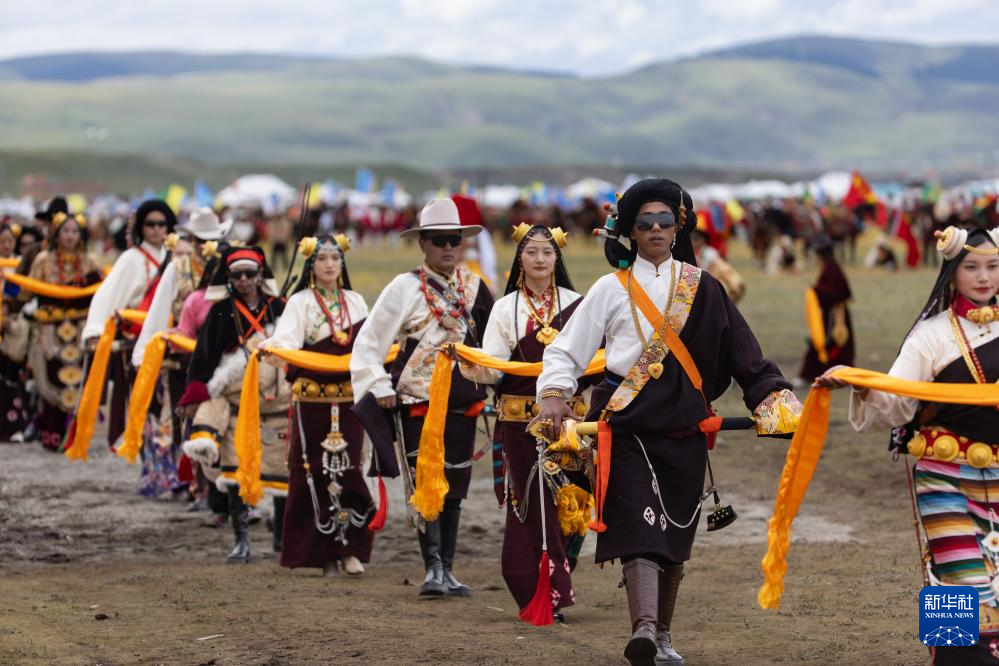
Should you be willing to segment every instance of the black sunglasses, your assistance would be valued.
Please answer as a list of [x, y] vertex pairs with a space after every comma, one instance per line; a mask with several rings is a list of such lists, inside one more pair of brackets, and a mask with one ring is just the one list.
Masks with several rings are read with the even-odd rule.
[[160, 221], [148, 220], [143, 222], [143, 226], [148, 227], [167, 227], [168, 225], [166, 220]]
[[668, 211], [659, 213], [645, 213], [641, 214], [636, 217], [635, 228], [640, 231], [650, 231], [657, 223], [663, 230], [675, 226], [676, 222], [676, 218], [672, 212]]
[[435, 247], [443, 248], [449, 245], [456, 248], [460, 246], [462, 241], [462, 237], [461, 234], [445, 234], [443, 235], [436, 235], [424, 237], [425, 239], [430, 241]]
[[242, 278], [251, 279], [256, 278], [259, 274], [259, 270], [239, 270], [235, 271], [230, 271], [230, 277], [234, 280], [238, 280]]

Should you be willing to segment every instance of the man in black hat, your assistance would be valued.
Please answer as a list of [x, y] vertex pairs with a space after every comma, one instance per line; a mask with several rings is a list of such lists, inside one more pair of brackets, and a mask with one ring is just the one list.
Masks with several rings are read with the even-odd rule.
[[605, 254], [616, 272], [598, 279], [559, 336], [545, 351], [537, 398], [543, 408], [532, 426], [552, 442], [559, 436], [563, 419], [573, 417], [565, 399], [575, 394], [578, 379], [602, 342], [606, 338], [607, 378], [593, 390], [588, 420], [601, 421], [596, 452], [595, 494], [597, 503], [597, 563], [620, 558], [628, 597], [632, 634], [624, 654], [634, 665], [683, 664], [671, 643], [670, 627], [684, 563], [689, 558], [701, 506], [707, 456], [719, 424], [710, 404], [727, 390], [733, 377], [743, 390], [745, 405], [754, 412], [760, 435], [793, 429], [800, 406], [775, 363], [764, 358], [755, 337], [719, 282], [696, 266], [689, 235], [697, 221], [690, 195], [668, 179], [647, 179], [632, 185], [619, 200], [617, 217], [607, 220]]
[[68, 204], [66, 199], [62, 196], [57, 195], [52, 198], [44, 211], [39, 211], [35, 214], [34, 219], [41, 231], [44, 238], [49, 235], [49, 227], [55, 214], [60, 213], [69, 214]]

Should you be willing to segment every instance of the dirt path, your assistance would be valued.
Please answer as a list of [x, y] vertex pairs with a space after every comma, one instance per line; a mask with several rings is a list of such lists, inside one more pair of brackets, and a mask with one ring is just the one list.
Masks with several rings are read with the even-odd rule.
[[[427, 601], [415, 596], [421, 572], [416, 543], [401, 517], [402, 495], [397, 483], [391, 485], [392, 508], [387, 528], [376, 540], [374, 558], [365, 577], [323, 579], [314, 571], [279, 568], [263, 523], [251, 528], [255, 562], [231, 567], [220, 562], [231, 543], [231, 531], [205, 528], [206, 514], [187, 512], [184, 503], [143, 499], [133, 494], [136, 471], [98, 446], [89, 464], [72, 464], [34, 445], [4, 445], [0, 445], [0, 664], [411, 664], [432, 663], [481, 664], [624, 663], [621, 653], [628, 634], [626, 602], [616, 566], [601, 570], [584, 557], [575, 576], [578, 605], [568, 610], [569, 624], [536, 629], [520, 623], [499, 571], [502, 516], [489, 489], [486, 466], [479, 468], [464, 518], [456, 572], [476, 590], [471, 599]], [[883, 482], [889, 463], [837, 468], [839, 458], [872, 443], [858, 438], [826, 455], [797, 528], [783, 610], [766, 613], [754, 604], [767, 519], [785, 447], [735, 434], [721, 443], [714, 467], [741, 519], [721, 533], [700, 533], [681, 593], [675, 626], [676, 644], [689, 664], [765, 664], [769, 663], [914, 664], [926, 662], [914, 632], [915, 597], [920, 586], [904, 491], [896, 472]]]

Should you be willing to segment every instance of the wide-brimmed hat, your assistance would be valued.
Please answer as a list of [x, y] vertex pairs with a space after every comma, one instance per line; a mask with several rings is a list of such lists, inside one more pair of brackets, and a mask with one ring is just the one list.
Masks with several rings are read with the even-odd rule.
[[418, 225], [406, 230], [401, 233], [401, 237], [416, 237], [422, 232], [458, 232], [465, 238], [476, 235], [484, 228], [479, 224], [462, 225], [457, 206], [450, 198], [436, 198], [428, 202], [421, 212]]
[[230, 219], [223, 223], [210, 207], [202, 207], [194, 210], [190, 215], [186, 223], [177, 227], [177, 232], [187, 232], [202, 240], [220, 240], [226, 236], [232, 225], [232, 220]]
[[69, 210], [67, 200], [61, 196], [54, 196], [50, 201], [47, 207], [44, 211], [40, 211], [35, 214], [35, 219], [44, 220], [50, 222], [56, 213], [63, 213], [68, 214]]

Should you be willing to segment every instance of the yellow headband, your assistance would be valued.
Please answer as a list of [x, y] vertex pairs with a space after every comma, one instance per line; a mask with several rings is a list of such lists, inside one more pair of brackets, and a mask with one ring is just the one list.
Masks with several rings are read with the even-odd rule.
[[988, 249], [985, 249], [979, 246], [971, 246], [967, 244], [963, 246], [965, 250], [971, 253], [981, 255], [990, 256], [999, 255], [999, 247], [994, 246]]
[[[559, 248], [563, 248], [567, 243], [569, 234], [565, 232], [559, 227], [553, 227], [547, 229], [550, 237], [556, 244]], [[522, 240], [526, 237], [533, 227], [525, 223], [520, 223], [513, 229], [512, 236], [513, 241], [519, 245]]]

